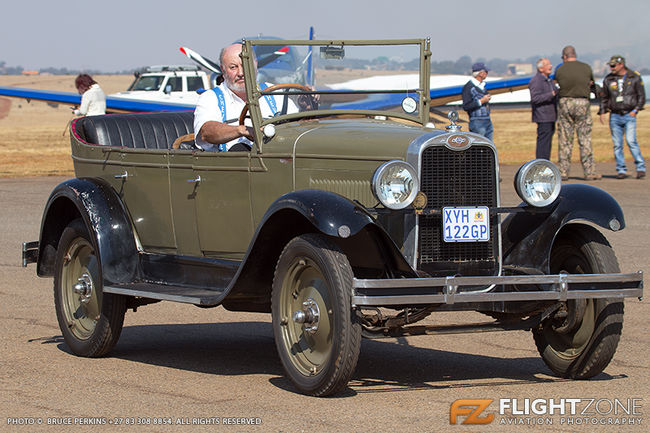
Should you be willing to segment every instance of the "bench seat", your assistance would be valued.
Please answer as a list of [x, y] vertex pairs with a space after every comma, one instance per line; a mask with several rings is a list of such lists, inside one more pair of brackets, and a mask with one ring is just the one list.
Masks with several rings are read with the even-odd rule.
[[193, 133], [193, 111], [183, 111], [181, 112], [165, 112], [114, 114], [82, 117], [75, 120], [73, 128], [77, 136], [86, 143], [103, 146], [111, 146], [148, 149], [171, 149], [174, 142], [178, 137]]

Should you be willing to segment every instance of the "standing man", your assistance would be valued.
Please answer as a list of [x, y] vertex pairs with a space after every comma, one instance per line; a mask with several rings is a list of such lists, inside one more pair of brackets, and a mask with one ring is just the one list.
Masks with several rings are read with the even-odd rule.
[[555, 86], [550, 77], [552, 65], [548, 58], [540, 58], [536, 64], [538, 72], [529, 82], [529, 87], [531, 99], [532, 113], [532, 121], [537, 123], [537, 133], [536, 158], [540, 158], [550, 160], [552, 138], [555, 131], [557, 93]]
[[612, 137], [616, 162], [617, 179], [628, 178], [623, 149], [623, 132], [625, 137], [636, 166], [636, 179], [645, 179], [646, 168], [636, 136], [636, 119], [639, 111], [643, 109], [645, 102], [645, 94], [644, 85], [640, 74], [627, 68], [625, 64], [625, 60], [622, 56], [616, 55], [611, 57], [609, 64], [612, 72], [604, 78], [601, 96], [600, 121], [604, 124], [605, 113], [610, 112], [609, 124]]
[[463, 109], [469, 114], [469, 130], [482, 135], [491, 140], [493, 136], [493, 126], [490, 117], [490, 110], [489, 103], [491, 96], [485, 89], [485, 81], [489, 70], [484, 63], [479, 62], [472, 65], [472, 78], [467, 82], [462, 91]]
[[568, 179], [574, 134], [577, 133], [581, 162], [583, 167], [585, 180], [599, 180], [602, 176], [596, 173], [591, 140], [593, 121], [591, 116], [589, 99], [591, 86], [593, 82], [593, 73], [590, 66], [578, 60], [574, 46], [566, 46], [562, 51], [563, 64], [556, 69], [555, 79], [559, 86], [558, 125], [558, 151], [559, 167], [563, 181]]

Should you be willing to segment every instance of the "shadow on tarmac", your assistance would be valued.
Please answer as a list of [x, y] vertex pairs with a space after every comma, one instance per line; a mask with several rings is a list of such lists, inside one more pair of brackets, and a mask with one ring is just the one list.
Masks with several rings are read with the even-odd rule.
[[[273, 376], [268, 380], [273, 386], [292, 392], [297, 392], [286, 377], [276, 351], [271, 324], [267, 322], [236, 322], [229, 323], [175, 324], [126, 326], [123, 330], [119, 342], [108, 356], [145, 364], [221, 376], [265, 374]], [[420, 338], [382, 340], [363, 340], [358, 365], [347, 390], [337, 396], [345, 398], [360, 393], [373, 393], [433, 389], [474, 388], [545, 383], [568, 382], [573, 380], [553, 377], [539, 356], [505, 358], [477, 354], [461, 353], [415, 346]], [[45, 343], [60, 343], [56, 346], [62, 351], [71, 353], [60, 336], [29, 340]], [[608, 381], [625, 378], [626, 374], [614, 376], [602, 373], [591, 380]]]

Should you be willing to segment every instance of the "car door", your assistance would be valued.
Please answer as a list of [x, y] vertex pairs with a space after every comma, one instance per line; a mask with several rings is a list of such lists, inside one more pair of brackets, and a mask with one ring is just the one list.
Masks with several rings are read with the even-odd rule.
[[193, 182], [196, 186], [193, 199], [195, 207], [199, 248], [203, 255], [224, 259], [241, 260], [249, 245], [253, 232], [253, 225], [250, 198], [250, 152], [195, 152], [193, 162]]
[[[108, 181], [119, 195], [129, 212], [141, 245], [146, 251], [165, 252], [175, 251], [176, 247], [173, 228], [169, 189], [168, 166], [168, 154], [167, 150], [135, 149], [117, 149], [113, 148], [103, 150], [106, 156], [102, 166], [101, 177]], [[97, 175], [96, 171], [92, 173], [86, 173], [81, 169], [77, 176]]]
[[183, 256], [202, 256], [199, 241], [196, 211], [196, 197], [199, 184], [195, 180], [196, 176], [194, 172], [193, 165], [196, 158], [191, 150], [182, 150], [178, 149], [170, 151], [169, 166], [169, 181], [175, 240], [177, 248], [177, 254]]

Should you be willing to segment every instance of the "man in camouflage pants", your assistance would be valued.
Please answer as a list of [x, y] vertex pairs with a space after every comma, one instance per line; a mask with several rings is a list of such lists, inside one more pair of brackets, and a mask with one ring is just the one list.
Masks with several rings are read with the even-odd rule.
[[576, 52], [573, 46], [566, 46], [562, 52], [563, 64], [556, 70], [555, 79], [560, 87], [559, 92], [558, 119], [558, 151], [559, 167], [563, 181], [567, 180], [569, 174], [574, 132], [577, 134], [585, 180], [597, 180], [602, 177], [596, 173], [591, 140], [593, 121], [591, 116], [589, 99], [591, 86], [593, 82], [593, 73], [590, 66], [577, 60]]

